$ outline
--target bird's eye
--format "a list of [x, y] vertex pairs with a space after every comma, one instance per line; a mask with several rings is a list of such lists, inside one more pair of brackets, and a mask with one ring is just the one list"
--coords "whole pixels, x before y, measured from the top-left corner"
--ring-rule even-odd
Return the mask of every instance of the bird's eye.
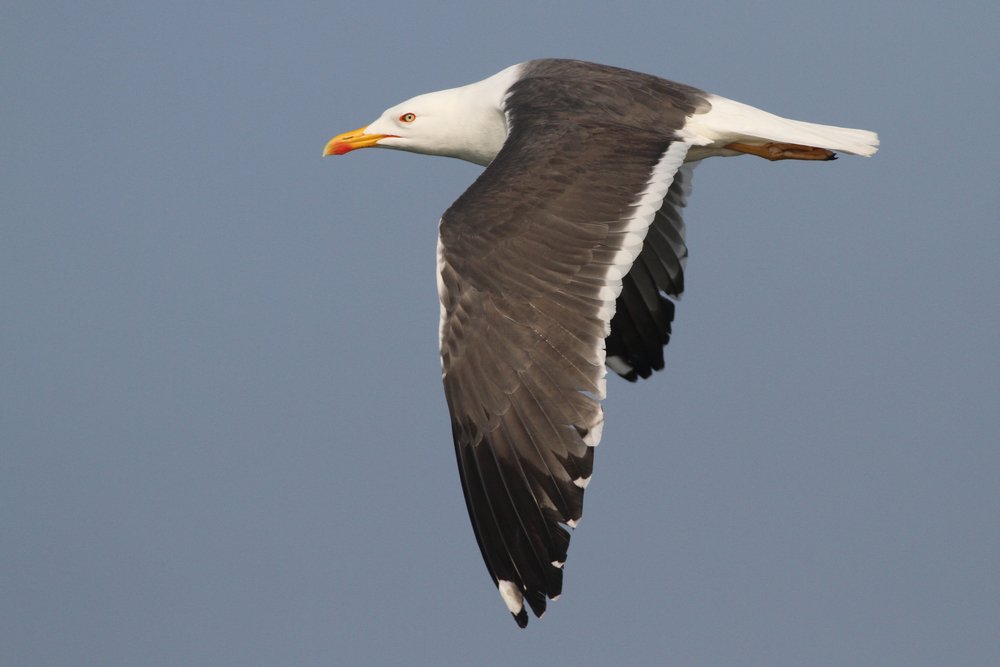
[[399, 120], [404, 123], [412, 123], [416, 119], [416, 115], [413, 113], [405, 113], [399, 117]]

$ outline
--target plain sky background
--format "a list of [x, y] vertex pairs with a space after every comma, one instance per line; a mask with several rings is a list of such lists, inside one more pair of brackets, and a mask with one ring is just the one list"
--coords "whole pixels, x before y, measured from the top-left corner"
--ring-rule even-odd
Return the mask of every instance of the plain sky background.
[[[1000, 119], [1000, 11], [996, 2], [846, 2], [424, 3], [420, 2], [4, 2], [0, 20], [0, 665], [1000, 665]], [[324, 142], [415, 94], [476, 81], [518, 61], [550, 56], [582, 58], [662, 75], [795, 118], [877, 130], [883, 146], [876, 158], [807, 163], [715, 158], [697, 169], [687, 221], [691, 257], [665, 373], [635, 386], [610, 378], [606, 426], [583, 519], [572, 540], [564, 596], [524, 632], [516, 628], [487, 576], [463, 504], [439, 373], [434, 249], [438, 217], [480, 171], [470, 164], [382, 150], [321, 160]]]

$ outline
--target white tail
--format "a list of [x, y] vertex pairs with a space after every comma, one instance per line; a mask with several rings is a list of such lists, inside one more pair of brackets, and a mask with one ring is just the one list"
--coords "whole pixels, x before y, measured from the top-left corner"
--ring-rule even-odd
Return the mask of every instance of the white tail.
[[870, 131], [811, 123], [784, 118], [736, 101], [710, 94], [709, 100], [713, 107], [705, 114], [696, 114], [688, 122], [684, 130], [691, 134], [692, 144], [707, 146], [698, 153], [712, 154], [730, 143], [760, 144], [772, 142], [804, 145], [862, 156], [870, 156], [877, 152], [879, 144], [878, 134]]

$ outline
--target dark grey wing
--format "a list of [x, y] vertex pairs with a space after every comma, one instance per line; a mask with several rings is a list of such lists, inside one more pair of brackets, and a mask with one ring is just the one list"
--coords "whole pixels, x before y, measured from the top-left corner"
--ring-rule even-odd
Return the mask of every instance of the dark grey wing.
[[[594, 92], [583, 83], [566, 90], [563, 107], [547, 94], [544, 109], [533, 105], [532, 88], [515, 83], [507, 104], [510, 133], [499, 155], [441, 219], [438, 251], [442, 370], [461, 479], [468, 510], [484, 560], [506, 606], [522, 628], [528, 623], [525, 600], [537, 617], [560, 592], [570, 533], [582, 516], [583, 494], [593, 468], [593, 449], [602, 434], [606, 368], [604, 344], [624, 276], [639, 253], [645, 235], [688, 149], [674, 134], [686, 116], [673, 109], [675, 123], [637, 129], [603, 121], [604, 114], [586, 115]], [[568, 120], [558, 112], [573, 112]]]
[[647, 234], [642, 251], [623, 281], [623, 288], [616, 304], [616, 311], [606, 343], [608, 367], [622, 377], [634, 383], [639, 377], [647, 378], [656, 370], [662, 370], [664, 366], [664, 348], [670, 340], [675, 309], [674, 300], [679, 300], [684, 288], [684, 270], [688, 253], [685, 241], [685, 229], [682, 212], [690, 195], [693, 164], [687, 163], [678, 170], [670, 189]]

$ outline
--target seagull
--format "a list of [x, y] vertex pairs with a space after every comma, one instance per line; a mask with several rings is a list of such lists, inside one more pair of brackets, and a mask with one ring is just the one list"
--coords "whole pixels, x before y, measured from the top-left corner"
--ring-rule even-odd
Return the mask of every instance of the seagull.
[[325, 146], [324, 157], [372, 147], [457, 158], [487, 167], [440, 218], [437, 251], [441, 367], [462, 488], [477, 541], [494, 586], [519, 627], [527, 627], [529, 607], [538, 618], [561, 593], [570, 534], [581, 519], [584, 492], [592, 477], [594, 450], [602, 437], [607, 369], [632, 382], [663, 368], [677, 300], [683, 292], [687, 251], [682, 213], [690, 192], [693, 166], [706, 157], [752, 155], [771, 160], [833, 160], [838, 152], [870, 157], [880, 144], [874, 132], [790, 120], [696, 88], [638, 72], [577, 60], [541, 59], [515, 65], [479, 82], [412, 98], [390, 108], [368, 126], [333, 137]]

